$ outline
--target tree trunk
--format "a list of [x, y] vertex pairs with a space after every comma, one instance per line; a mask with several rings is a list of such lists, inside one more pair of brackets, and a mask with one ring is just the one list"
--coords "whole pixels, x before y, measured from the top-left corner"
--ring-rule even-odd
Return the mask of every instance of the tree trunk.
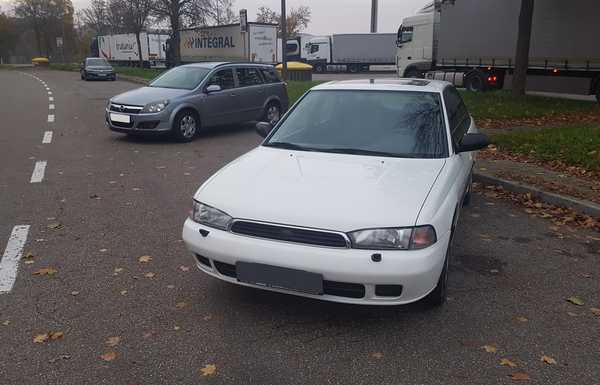
[[140, 31], [137, 31], [135, 32], [138, 50], [139, 60], [139, 67], [142, 68], [144, 67], [144, 62], [142, 54], [142, 49], [140, 37]]
[[179, 13], [179, 6], [173, 8], [170, 16], [170, 20], [173, 37], [172, 36], [171, 50], [173, 57], [173, 62], [174, 66], [178, 66], [181, 62], [180, 41], [180, 36]]
[[525, 95], [526, 86], [527, 70], [529, 62], [529, 56], [531, 36], [534, 7], [534, 0], [521, 0], [521, 7], [519, 19], [519, 24], [517, 46], [515, 57], [515, 65], [513, 77], [512, 92], [513, 96], [521, 96]]

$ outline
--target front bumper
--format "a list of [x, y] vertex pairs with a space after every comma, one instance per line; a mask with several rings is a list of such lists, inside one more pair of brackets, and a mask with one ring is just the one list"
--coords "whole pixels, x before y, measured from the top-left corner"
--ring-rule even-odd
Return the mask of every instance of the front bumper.
[[116, 77], [115, 73], [113, 72], [93, 72], [87, 71], [89, 72], [86, 72], [88, 79], [112, 79]]
[[[187, 219], [183, 228], [183, 239], [187, 247], [192, 253], [206, 258], [203, 263], [196, 257], [195, 261], [198, 268], [209, 275], [231, 283], [284, 293], [337, 302], [370, 305], [398, 305], [414, 302], [424, 297], [435, 288], [443, 267], [449, 240], [449, 233], [444, 235], [432, 246], [423, 250], [399, 251], [376, 251], [341, 248], [328, 248], [253, 238], [207, 227]], [[314, 295], [241, 283], [236, 279], [234, 266], [238, 262], [250, 262], [306, 271], [321, 274], [324, 280], [338, 284], [358, 284], [364, 286], [364, 295], [360, 298], [332, 294]], [[393, 297], [376, 295], [377, 285], [402, 285], [401, 295]], [[381, 262], [372, 262], [371, 255], [379, 252], [382, 256]], [[225, 273], [217, 267], [225, 263], [229, 271]], [[205, 230], [210, 233], [205, 237], [200, 234], [200, 230]]]
[[[110, 111], [107, 107], [105, 110], [105, 123], [108, 128], [113, 131], [123, 133], [158, 134], [163, 134], [169, 132], [171, 129], [170, 114], [166, 110], [159, 113], [150, 114], [144, 113], [137, 114], [123, 113], [116, 111]], [[128, 115], [131, 123], [125, 123], [112, 121], [110, 117], [111, 112], [123, 115]]]

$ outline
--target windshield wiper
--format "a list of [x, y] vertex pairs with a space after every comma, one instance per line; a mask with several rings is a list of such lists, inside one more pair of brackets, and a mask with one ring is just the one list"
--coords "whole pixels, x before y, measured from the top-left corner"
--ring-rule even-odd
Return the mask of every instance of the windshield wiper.
[[368, 150], [364, 149], [342, 148], [319, 148], [318, 151], [332, 153], [348, 154], [357, 155], [380, 156], [385, 157], [408, 158], [414, 158], [413, 154], [400, 154], [380, 151]]
[[271, 142], [264, 144], [264, 146], [277, 148], [294, 150], [305, 151], [315, 151], [315, 149], [291, 143], [285, 142]]

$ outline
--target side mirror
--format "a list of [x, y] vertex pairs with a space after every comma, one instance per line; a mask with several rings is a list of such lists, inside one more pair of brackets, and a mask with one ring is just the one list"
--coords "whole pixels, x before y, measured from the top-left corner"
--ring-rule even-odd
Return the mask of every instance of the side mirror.
[[461, 144], [457, 151], [459, 153], [475, 151], [482, 149], [486, 147], [491, 143], [487, 135], [480, 133], [469, 133], [464, 136]]
[[258, 122], [256, 125], [256, 131], [261, 137], [265, 138], [271, 131], [273, 127], [271, 123], [267, 122]]
[[213, 85], [209, 85], [206, 89], [206, 92], [210, 94], [211, 93], [218, 92], [222, 90], [220, 86], [215, 84], [211, 84]]

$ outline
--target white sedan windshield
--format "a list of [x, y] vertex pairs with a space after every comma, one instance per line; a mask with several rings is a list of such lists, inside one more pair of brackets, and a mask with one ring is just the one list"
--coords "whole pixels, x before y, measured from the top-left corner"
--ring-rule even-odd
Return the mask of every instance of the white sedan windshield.
[[426, 92], [343, 90], [322, 90], [310, 92], [280, 125], [265, 145], [299, 150], [415, 158], [442, 158], [447, 156], [448, 148], [440, 98], [439, 94]]

